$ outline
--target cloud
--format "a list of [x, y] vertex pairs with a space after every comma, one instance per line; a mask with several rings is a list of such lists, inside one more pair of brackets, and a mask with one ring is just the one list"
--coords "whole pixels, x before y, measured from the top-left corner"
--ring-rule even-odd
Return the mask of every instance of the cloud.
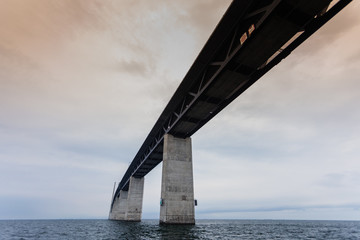
[[28, 198], [16, 196], [0, 196], [0, 214], [2, 218], [9, 219], [20, 219], [29, 218], [29, 216], [33, 216], [33, 218], [43, 218], [53, 214], [49, 213], [55, 209], [48, 206], [49, 202], [53, 202], [53, 199], [35, 198]]
[[196, 30], [200, 41], [205, 41], [216, 26], [219, 21], [219, 16], [222, 16], [231, 2], [230, 1], [220, 2], [215, 0], [207, 1], [202, 0], [200, 1], [183, 1], [182, 8], [186, 8], [182, 12], [178, 19], [179, 23], [187, 25]]
[[140, 75], [144, 77], [145, 77], [148, 72], [148, 67], [144, 64], [140, 62], [134, 61], [123, 61], [119, 63], [119, 70], [122, 72], [127, 72], [132, 75]]
[[300, 207], [278, 208], [268, 209], [264, 209], [242, 210], [238, 210], [234, 209], [230, 211], [206, 212], [202, 212], [198, 211], [196, 216], [200, 219], [239, 219], [239, 215], [242, 219], [252, 219], [259, 220], [257, 219], [285, 220], [322, 220], [326, 219], [337, 220], [358, 220], [357, 215], [358, 207], [354, 206], [337, 206], [319, 207], [315, 206], [311, 207], [298, 206]]
[[3, 45], [0, 45], [0, 66], [2, 69], [2, 73], [3, 75], [5, 71], [6, 72], [10, 70], [8, 68], [16, 67], [17, 69], [26, 68], [35, 69], [37, 68], [37, 64], [30, 58], [24, 55], [20, 52], [15, 49], [10, 48]]
[[360, 182], [360, 173], [358, 172], [350, 171], [346, 171], [344, 172], [337, 172], [329, 173], [323, 176], [320, 182], [322, 185], [328, 188], [340, 188], [344, 189], [349, 188], [347, 189], [352, 189], [357, 186]]
[[[302, 50], [298, 52], [299, 56], [305, 57], [314, 54], [323, 49], [328, 45], [332, 44], [332, 43], [350, 32], [359, 27], [359, 19], [358, 12], [360, 7], [359, 2], [353, 1], [345, 8], [312, 36], [308, 39], [311, 39], [311, 45], [308, 41], [303, 43], [301, 47], [298, 48]], [[358, 37], [360, 35], [356, 34]]]

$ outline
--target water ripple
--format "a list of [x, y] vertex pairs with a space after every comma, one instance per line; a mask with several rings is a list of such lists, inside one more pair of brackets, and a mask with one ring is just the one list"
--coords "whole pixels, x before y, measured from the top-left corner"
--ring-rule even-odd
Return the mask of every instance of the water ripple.
[[140, 223], [103, 220], [0, 220], [0, 239], [9, 240], [33, 240], [38, 239], [43, 240], [81, 239], [85, 240], [100, 239], [104, 240], [125, 239], [143, 240], [152, 239], [169, 239], [174, 240], [181, 239], [209, 239], [213, 240], [220, 239], [306, 239], [315, 239], [334, 240], [340, 239], [351, 240], [360, 239], [360, 222], [356, 221], [298, 221], [254, 220], [198, 220], [195, 226], [180, 225], [172, 226], [159, 225], [157, 220], [144, 220]]

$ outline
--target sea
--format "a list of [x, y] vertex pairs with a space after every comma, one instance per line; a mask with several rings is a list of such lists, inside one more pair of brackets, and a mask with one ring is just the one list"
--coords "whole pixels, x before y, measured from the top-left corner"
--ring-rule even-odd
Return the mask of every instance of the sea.
[[128, 222], [104, 220], [0, 220], [0, 240], [25, 240], [42, 239], [46, 240], [77, 239], [81, 240], [98, 239], [108, 240], [117, 239], [169, 239], [173, 240], [180, 239], [275, 239], [306, 239], [343, 240], [347, 239], [352, 240], [360, 240], [360, 221], [304, 221], [282, 220], [197, 220], [196, 225], [191, 226], [185, 225], [176, 225], [170, 226], [159, 225], [158, 220], [142, 220], [142, 222]]

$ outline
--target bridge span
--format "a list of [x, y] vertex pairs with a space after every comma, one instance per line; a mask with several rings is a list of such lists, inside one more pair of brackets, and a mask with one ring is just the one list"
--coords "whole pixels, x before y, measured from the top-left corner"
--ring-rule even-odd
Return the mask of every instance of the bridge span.
[[191, 145], [191, 136], [218, 113], [277, 64], [351, 2], [353, 0], [338, 0], [335, 4], [330, 0], [233, 0], [226, 12], [218, 24], [153, 127], [128, 168], [113, 195], [110, 211], [109, 219], [115, 220], [136, 221], [141, 221], [144, 176], [163, 161], [162, 181], [160, 207], [160, 223], [173, 224], [195, 224], [193, 179]]

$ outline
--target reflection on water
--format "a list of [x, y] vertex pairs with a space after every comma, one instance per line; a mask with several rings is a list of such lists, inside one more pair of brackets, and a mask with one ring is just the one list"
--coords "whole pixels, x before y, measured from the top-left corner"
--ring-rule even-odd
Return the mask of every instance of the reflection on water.
[[113, 221], [109, 221], [113, 231], [112, 240], [119, 236], [129, 239], [151, 239], [155, 238], [166, 239], [199, 239], [198, 236], [200, 232], [197, 225], [160, 225], [157, 220], [144, 220], [141, 222], [133, 222]]

